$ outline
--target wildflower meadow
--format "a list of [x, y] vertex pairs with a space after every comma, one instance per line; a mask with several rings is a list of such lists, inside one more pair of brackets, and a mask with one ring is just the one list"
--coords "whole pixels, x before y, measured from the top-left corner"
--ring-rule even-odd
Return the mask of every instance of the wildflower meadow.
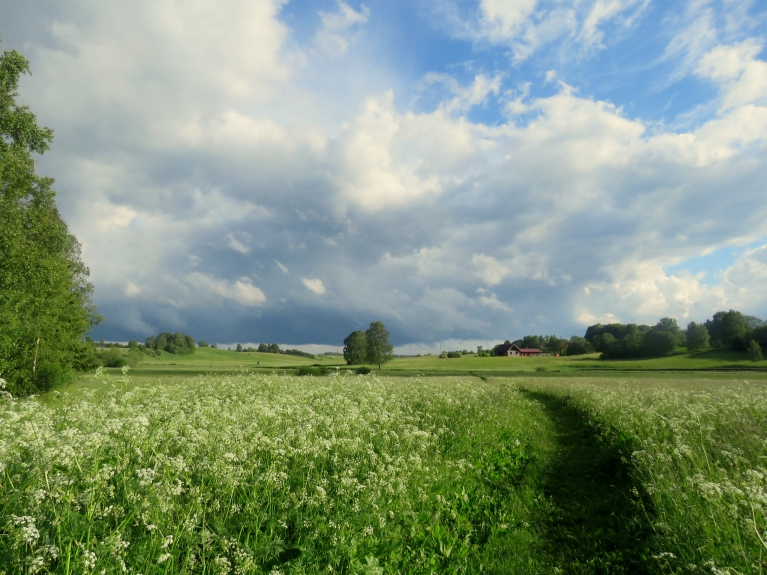
[[382, 377], [350, 374], [308, 377], [246, 373], [135, 383], [127, 374], [84, 389], [21, 400], [0, 393], [0, 573], [113, 574], [206, 573], [360, 573], [761, 573], [765, 566], [767, 396], [761, 384], [719, 381], [703, 383], [573, 378]]

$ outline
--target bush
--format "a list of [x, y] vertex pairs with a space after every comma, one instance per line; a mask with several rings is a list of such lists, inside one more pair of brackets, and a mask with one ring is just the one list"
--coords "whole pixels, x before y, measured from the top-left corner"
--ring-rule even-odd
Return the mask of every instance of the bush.
[[462, 353], [457, 351], [452, 351], [447, 353], [447, 358], [458, 358], [462, 357]]
[[762, 354], [761, 347], [756, 341], [752, 340], [749, 345], [748, 350], [748, 355], [750, 360], [754, 362], [759, 361], [763, 359]]
[[50, 390], [54, 387], [67, 383], [69, 380], [69, 373], [64, 370], [58, 363], [49, 363], [40, 366], [35, 372], [34, 377], [34, 384], [37, 389], [44, 392]]
[[746, 352], [749, 348], [748, 340], [744, 337], [740, 335], [735, 335], [730, 338], [728, 342], [729, 346], [733, 351], [742, 352]]
[[371, 369], [367, 366], [363, 366], [358, 368], [354, 371], [359, 375], [366, 375], [371, 373]]
[[328, 374], [329, 370], [324, 367], [307, 366], [303, 366], [297, 369], [297, 376], [324, 376]]

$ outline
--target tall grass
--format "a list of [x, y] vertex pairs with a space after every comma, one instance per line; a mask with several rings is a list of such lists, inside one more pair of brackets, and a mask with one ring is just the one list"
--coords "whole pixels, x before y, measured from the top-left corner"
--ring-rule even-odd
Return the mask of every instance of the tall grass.
[[746, 381], [697, 385], [672, 382], [617, 382], [571, 380], [556, 382], [527, 381], [525, 385], [567, 399], [585, 412], [605, 442], [625, 446], [635, 475], [648, 494], [647, 516], [652, 520], [658, 572], [735, 574], [767, 573], [767, 390], [763, 384], [751, 384]]
[[202, 378], [172, 385], [133, 386], [118, 382], [43, 402], [4, 400], [0, 412], [0, 572], [13, 573], [370, 573], [478, 573], [486, 569], [512, 570], [516, 560], [530, 562], [533, 539], [525, 527], [536, 491], [525, 483], [525, 470], [533, 463], [536, 435], [546, 420], [511, 385], [483, 383], [475, 379], [407, 380], [367, 376], [293, 377], [240, 375]]

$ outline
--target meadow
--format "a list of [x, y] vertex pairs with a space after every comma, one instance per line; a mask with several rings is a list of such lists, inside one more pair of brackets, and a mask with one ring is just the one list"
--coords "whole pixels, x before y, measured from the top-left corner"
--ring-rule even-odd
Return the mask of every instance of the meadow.
[[706, 378], [512, 377], [393, 377], [342, 372], [320, 377], [241, 372], [150, 380], [101, 372], [94, 381], [25, 400], [0, 397], [0, 573], [366, 573], [761, 573], [767, 565], [767, 468], [767, 389], [763, 380], [722, 375]]
[[[692, 353], [681, 348], [667, 357], [629, 360], [601, 360], [597, 354], [578, 356], [508, 357], [477, 357], [476, 353], [458, 358], [442, 359], [435, 355], [398, 358], [382, 365], [382, 373], [393, 376], [459, 375], [508, 376], [531, 374], [546, 376], [607, 375], [612, 378], [618, 373], [630, 373], [637, 377], [646, 372], [653, 377], [662, 372], [696, 373], [709, 372], [750, 372], [761, 378], [758, 372], [767, 372], [767, 359], [756, 362], [750, 361], [745, 354], [724, 349], [709, 349]], [[174, 355], [165, 353], [159, 357], [142, 356], [141, 361], [132, 365], [134, 378], [144, 378], [148, 380], [159, 377], [184, 376], [213, 373], [237, 373], [244, 370], [280, 373], [293, 373], [302, 366], [322, 366], [332, 369], [354, 369], [359, 366], [347, 366], [341, 357], [317, 356], [313, 359], [287, 355], [255, 352], [236, 352], [222, 349], [198, 348], [193, 355]], [[119, 369], [111, 369], [110, 373], [119, 374]], [[90, 378], [79, 378], [84, 384]], [[122, 353], [127, 356], [127, 350], [123, 349]]]

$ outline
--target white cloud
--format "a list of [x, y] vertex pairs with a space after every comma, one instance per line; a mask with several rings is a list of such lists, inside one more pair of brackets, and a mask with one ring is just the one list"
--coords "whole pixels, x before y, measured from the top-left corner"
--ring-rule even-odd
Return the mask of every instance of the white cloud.
[[228, 239], [227, 246], [231, 249], [245, 255], [251, 252], [250, 248], [246, 246], [235, 238], [230, 232], [226, 237]]
[[720, 86], [722, 98], [720, 111], [731, 110], [740, 106], [753, 105], [764, 106], [767, 102], [767, 62], [757, 59], [758, 54], [762, 51], [763, 44], [755, 39], [750, 39], [731, 46], [718, 46], [702, 56], [696, 68], [696, 73], [700, 76], [711, 80]]
[[513, 310], [507, 305], [499, 300], [496, 294], [482, 288], [479, 288], [475, 291], [479, 294], [478, 301], [482, 304], [496, 310], [501, 310], [509, 312]]
[[495, 285], [500, 283], [511, 271], [509, 268], [501, 264], [496, 258], [482, 254], [474, 254], [472, 258], [472, 263], [477, 269], [476, 274], [490, 285]]
[[275, 262], [279, 268], [283, 273], [284, 274], [288, 275], [290, 272], [288, 268], [280, 262], [276, 260], [275, 261]]
[[320, 279], [305, 278], [301, 278], [301, 281], [307, 289], [314, 293], [318, 295], [322, 295], [327, 291], [323, 283]]
[[198, 272], [194, 272], [186, 276], [187, 283], [194, 288], [200, 291], [229, 300], [233, 301], [245, 307], [258, 307], [262, 306], [266, 303], [267, 299], [262, 290], [252, 284], [250, 278], [244, 277], [232, 282], [226, 280], [218, 279]]
[[354, 29], [366, 23], [370, 15], [370, 11], [364, 4], [358, 12], [341, 0], [337, 0], [337, 11], [328, 13], [320, 12], [322, 24], [315, 37], [315, 44], [324, 52], [333, 56], [340, 56], [346, 52], [355, 39]]
[[142, 288], [131, 282], [128, 282], [125, 288], [124, 294], [128, 297], [134, 297], [142, 294]]
[[[760, 39], [718, 42], [713, 20], [702, 19], [699, 29], [666, 53], [719, 91], [709, 107], [713, 115], [688, 131], [673, 130], [637, 117], [635, 110], [582, 94], [548, 71], [544, 96], [534, 96], [541, 82], [519, 67], [516, 93], [506, 92], [509, 79], [487, 60], [423, 77], [421, 99], [436, 96], [428, 111], [409, 105], [409, 77], [388, 75], [386, 64], [369, 60], [366, 50], [347, 50], [369, 15], [340, 2], [304, 53], [296, 48], [278, 14], [280, 1], [239, 1], [211, 8], [200, 4], [142, 0], [129, 4], [74, 0], [55, 26], [52, 45], [33, 49], [35, 73], [21, 91], [43, 122], [56, 128], [58, 140], [39, 165], [56, 178], [62, 212], [83, 245], [83, 255], [109, 319], [122, 327], [218, 325], [221, 333], [240, 328], [244, 314], [270, 317], [263, 325], [299, 339], [291, 325], [315, 325], [328, 342], [355, 322], [381, 317], [402, 338], [422, 342], [516, 337], [542, 325], [564, 330], [597, 320], [652, 321], [663, 315], [702, 319], [720, 305], [741, 305], [756, 316], [764, 309], [762, 251], [749, 251], [719, 277], [664, 272], [670, 264], [726, 245], [743, 246], [767, 236], [767, 209], [762, 182], [767, 181], [767, 80]], [[485, 0], [472, 29], [473, 40], [509, 46], [519, 61], [556, 41], [564, 57], [610, 44], [611, 34], [632, 27], [645, 1], [507, 2]], [[330, 293], [321, 279], [292, 280], [284, 260], [295, 270], [321, 269], [334, 283]], [[478, 105], [492, 114], [497, 104], [507, 114], [490, 122], [475, 120]], [[291, 301], [303, 301], [301, 323]], [[543, 59], [540, 72], [560, 64]], [[324, 297], [307, 299], [304, 288]]]
[[542, 47], [558, 42], [567, 43], [570, 52], [577, 53], [595, 48], [604, 48], [605, 26], [613, 26], [609, 33], [618, 34], [634, 25], [649, 4], [651, 0], [570, 0], [562, 2], [548, 2], [537, 0], [481, 0], [476, 14], [448, 19], [453, 33], [460, 37], [467, 37], [479, 42], [488, 41], [492, 43], [511, 47], [513, 60], [518, 63], [527, 60]]
[[603, 47], [602, 42], [605, 33], [598, 28], [600, 24], [623, 16], [621, 24], [629, 27], [645, 7], [649, 6], [650, 0], [595, 0], [583, 22], [580, 34], [586, 47], [597, 46]]

